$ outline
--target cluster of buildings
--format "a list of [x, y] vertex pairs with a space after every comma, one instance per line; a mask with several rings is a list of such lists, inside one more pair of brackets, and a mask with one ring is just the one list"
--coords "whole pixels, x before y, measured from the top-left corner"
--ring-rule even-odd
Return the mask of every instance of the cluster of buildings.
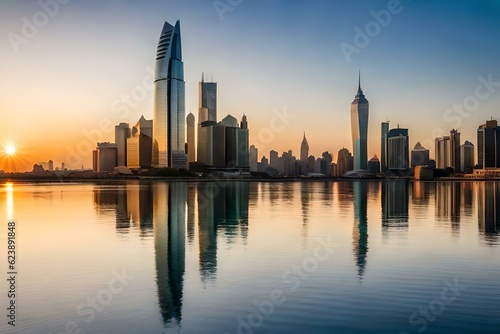
[[500, 128], [496, 120], [489, 120], [477, 129], [478, 161], [475, 165], [475, 146], [469, 141], [461, 142], [460, 134], [457, 129], [452, 129], [449, 135], [435, 138], [435, 159], [430, 158], [429, 150], [417, 142], [414, 148], [410, 150], [408, 128], [400, 128], [399, 123], [396, 128], [390, 129], [389, 121], [381, 123], [381, 145], [380, 160], [376, 154], [368, 161], [367, 146], [368, 119], [369, 113], [369, 103], [365, 96], [359, 79], [358, 90], [354, 100], [351, 104], [351, 126], [353, 154], [345, 147], [338, 151], [336, 163], [328, 151], [323, 153], [321, 158], [308, 156], [309, 146], [304, 134], [300, 151], [300, 160], [293, 156], [292, 151], [284, 152], [280, 157], [276, 151], [270, 151], [270, 161], [265, 156], [258, 162], [258, 148], [250, 146], [250, 170], [254, 171], [287, 176], [303, 176], [366, 177], [377, 175], [409, 175], [413, 174], [418, 178], [431, 178], [437, 176], [446, 176], [454, 174], [473, 174], [477, 176], [500, 176]]
[[115, 126], [115, 143], [106, 142], [98, 143], [93, 153], [93, 170], [97, 172], [129, 171], [133, 169], [162, 168], [187, 169], [200, 172], [213, 171], [249, 172], [249, 142], [247, 118], [244, 114], [240, 122], [230, 115], [217, 122], [217, 82], [205, 82], [203, 73], [199, 88], [198, 124], [193, 114], [185, 115], [185, 87], [181, 45], [180, 24], [178, 20], [174, 27], [165, 21], [159, 40], [156, 55], [154, 90], [154, 107], [152, 120], [146, 120], [143, 115], [133, 127], [126, 123], [121, 123]]
[[350, 109], [351, 118], [352, 154], [346, 147], [338, 151], [336, 163], [332, 154], [327, 151], [320, 157], [309, 156], [309, 145], [304, 134], [300, 149], [300, 157], [295, 157], [291, 150], [280, 155], [274, 150], [270, 151], [269, 160], [265, 156], [258, 160], [258, 148], [249, 145], [249, 133], [246, 115], [239, 120], [230, 114], [219, 121], [217, 117], [217, 82], [205, 81], [203, 73], [199, 88], [199, 104], [197, 120], [193, 113], [185, 114], [185, 87], [181, 45], [180, 25], [178, 20], [174, 27], [165, 21], [158, 43], [155, 68], [153, 120], [146, 120], [143, 115], [133, 127], [124, 122], [115, 126], [115, 143], [98, 143], [93, 153], [93, 170], [99, 172], [110, 172], [122, 169], [173, 168], [202, 172], [218, 171], [236, 173], [259, 172], [274, 176], [335, 176], [365, 177], [376, 175], [414, 175], [421, 178], [447, 174], [463, 173], [481, 175], [500, 175], [500, 128], [495, 120], [488, 121], [477, 129], [478, 160], [475, 166], [475, 147], [469, 140], [462, 143], [458, 130], [452, 129], [449, 135], [435, 138], [435, 158], [430, 160], [429, 151], [418, 142], [410, 152], [408, 128], [391, 128], [388, 121], [381, 123], [381, 145], [380, 158], [376, 155], [368, 161], [369, 103], [361, 87], [361, 80], [359, 75], [358, 89]]

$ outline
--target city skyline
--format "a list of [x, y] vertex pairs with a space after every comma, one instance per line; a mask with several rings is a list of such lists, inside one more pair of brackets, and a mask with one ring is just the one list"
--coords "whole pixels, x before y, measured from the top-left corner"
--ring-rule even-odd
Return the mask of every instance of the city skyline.
[[[158, 42], [158, 25], [179, 18], [183, 23], [183, 59], [186, 64], [186, 114], [197, 111], [197, 86], [201, 72], [214, 76], [219, 85], [219, 111], [223, 114], [251, 115], [250, 143], [258, 147], [260, 157], [271, 150], [281, 152], [296, 148], [303, 131], [307, 132], [311, 155], [318, 156], [325, 151], [336, 153], [343, 146], [353, 151], [348, 127], [349, 117], [347, 110], [358, 69], [363, 71], [363, 86], [370, 94], [371, 106], [367, 157], [380, 154], [380, 123], [387, 119], [411, 130], [410, 148], [419, 141], [434, 154], [433, 140], [456, 128], [464, 139], [476, 144], [476, 129], [485, 119], [498, 118], [498, 76], [494, 70], [500, 49], [490, 43], [499, 24], [495, 19], [500, 9], [496, 3], [476, 3], [472, 1], [458, 1], [452, 5], [443, 1], [418, 3], [402, 1], [393, 12], [387, 25], [379, 24], [379, 30], [362, 49], [356, 44], [356, 26], [362, 30], [371, 22], [377, 22], [374, 15], [390, 9], [386, 1], [361, 2], [355, 5], [333, 2], [283, 3], [245, 2], [221, 14], [209, 3], [192, 6], [172, 1], [151, 1], [143, 7], [117, 1], [60, 3], [55, 14], [35, 1], [21, 3], [6, 0], [0, 6], [0, 25], [5, 33], [0, 43], [6, 59], [0, 65], [9, 84], [0, 94], [1, 107], [5, 115], [2, 143], [16, 145], [15, 167], [19, 171], [30, 170], [35, 162], [52, 160], [58, 165], [64, 161], [69, 168], [90, 167], [95, 142], [113, 141], [113, 127], [122, 122], [134, 123], [142, 115], [151, 120], [154, 100], [152, 86], [154, 48]], [[269, 126], [277, 113], [293, 115], [281, 131], [274, 131], [272, 141], [263, 143], [258, 135]], [[48, 21], [29, 32], [29, 21], [33, 26], [36, 13], [45, 13]], [[413, 18], [424, 12], [430, 17], [425, 27], [421, 26]], [[346, 57], [341, 44], [355, 47], [359, 50]], [[252, 19], [256, 13], [262, 14], [257, 28], [253, 29]], [[259, 61], [255, 55], [269, 49], [265, 62]], [[299, 67], [307, 59], [314, 61], [307, 69]], [[288, 32], [290, 20], [300, 23]], [[12, 170], [6, 160], [0, 169]], [[320, 36], [316, 33], [322, 29], [328, 32]], [[413, 39], [421, 41], [421, 45], [414, 46]], [[304, 79], [315, 83], [303, 86]], [[450, 18], [449, 22], [440, 19], [444, 15]], [[467, 107], [455, 108], [455, 104]]]

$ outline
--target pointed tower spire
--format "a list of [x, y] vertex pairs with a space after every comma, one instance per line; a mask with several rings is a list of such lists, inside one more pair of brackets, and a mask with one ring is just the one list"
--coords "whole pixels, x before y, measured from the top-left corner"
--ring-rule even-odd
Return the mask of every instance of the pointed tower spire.
[[358, 71], [358, 91], [361, 91], [360, 80], [360, 68]]
[[202, 72], [202, 77], [201, 81], [203, 84], [204, 80], [204, 72]]

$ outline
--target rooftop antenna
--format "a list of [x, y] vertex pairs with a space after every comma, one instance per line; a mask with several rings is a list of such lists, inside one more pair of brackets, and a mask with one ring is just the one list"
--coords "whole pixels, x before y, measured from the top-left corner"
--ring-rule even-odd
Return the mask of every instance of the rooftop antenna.
[[202, 72], [202, 79], [201, 81], [203, 84], [204, 80], [204, 72]]

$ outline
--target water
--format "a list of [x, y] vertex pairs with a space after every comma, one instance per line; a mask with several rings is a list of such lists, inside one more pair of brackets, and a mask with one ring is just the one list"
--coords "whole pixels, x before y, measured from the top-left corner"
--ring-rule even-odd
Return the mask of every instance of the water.
[[2, 184], [0, 194], [4, 223], [1, 229], [1, 270], [7, 277], [7, 221], [15, 220], [17, 231], [17, 264], [16, 327], [7, 326], [7, 285], [3, 278], [0, 292], [3, 312], [0, 333], [228, 333], [498, 333], [500, 326], [500, 226], [500, 182], [360, 182], [260, 182], [198, 183], [139, 182], [88, 184]]

